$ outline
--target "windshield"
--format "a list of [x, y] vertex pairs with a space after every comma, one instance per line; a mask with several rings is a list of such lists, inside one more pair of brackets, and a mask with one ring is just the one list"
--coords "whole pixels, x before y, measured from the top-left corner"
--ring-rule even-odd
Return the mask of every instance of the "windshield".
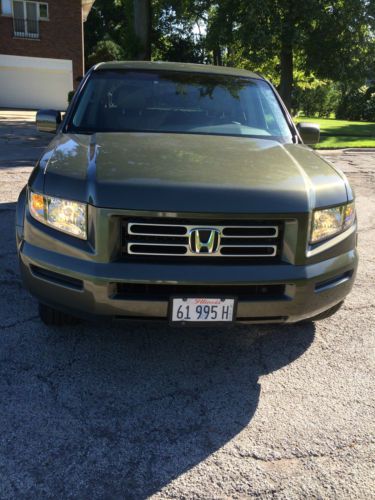
[[78, 100], [67, 128], [69, 132], [82, 133], [107, 132], [157, 132], [207, 134], [260, 137], [278, 140], [282, 142], [292, 142], [292, 134], [278, 101], [270, 85], [264, 81], [256, 79], [211, 74], [165, 71], [106, 70], [93, 72]]

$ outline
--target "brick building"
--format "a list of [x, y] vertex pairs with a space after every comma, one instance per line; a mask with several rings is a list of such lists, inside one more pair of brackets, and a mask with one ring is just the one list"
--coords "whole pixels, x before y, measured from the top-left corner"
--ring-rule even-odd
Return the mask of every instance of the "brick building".
[[65, 109], [67, 105], [67, 94], [76, 84], [76, 78], [84, 74], [83, 24], [95, 0], [45, 0], [41, 1], [17, 0], [0, 0], [0, 107], [29, 108], [29, 109], [46, 108]]

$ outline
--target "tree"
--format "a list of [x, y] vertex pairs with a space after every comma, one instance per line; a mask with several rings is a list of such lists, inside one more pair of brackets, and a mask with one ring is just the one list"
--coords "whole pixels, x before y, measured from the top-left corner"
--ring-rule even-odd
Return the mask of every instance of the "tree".
[[[154, 57], [165, 60], [205, 62], [242, 67], [262, 72], [278, 86], [282, 97], [289, 109], [292, 105], [293, 91], [299, 78], [338, 82], [344, 94], [361, 86], [367, 77], [374, 77], [373, 62], [375, 58], [375, 0], [172, 0], [96, 0], [86, 25], [87, 56], [93, 53], [103, 57], [123, 57], [127, 59], [148, 59]], [[106, 44], [97, 45], [103, 41], [110, 41], [117, 45]], [[92, 54], [88, 61], [96, 59]]]
[[298, 67], [306, 73], [313, 72], [320, 78], [328, 78], [333, 80], [363, 79], [368, 71], [373, 52], [374, 42], [373, 38], [374, 20], [370, 13], [374, 2], [365, 0], [283, 0], [240, 0], [233, 2], [222, 0], [211, 7], [207, 38], [212, 51], [217, 50], [218, 43], [227, 54], [227, 63], [231, 64], [233, 52], [237, 51], [235, 58], [244, 60], [256, 67], [266, 64], [268, 60], [278, 59], [280, 80], [279, 88], [282, 98], [290, 110], [294, 79], [295, 63], [298, 59]]
[[89, 55], [87, 59], [89, 66], [94, 66], [100, 62], [109, 61], [119, 60], [123, 59], [123, 51], [120, 45], [112, 40], [108, 39], [106, 40], [102, 40], [97, 43]]
[[209, 0], [153, 0], [152, 5], [152, 57], [158, 59], [170, 61], [192, 62], [201, 63], [207, 62], [205, 51], [205, 33], [199, 33], [201, 27], [207, 23], [206, 10], [210, 4]]
[[[124, 59], [137, 59], [142, 49], [142, 43], [138, 38], [135, 32], [134, 12], [133, 11], [134, 3], [138, 0], [96, 0], [85, 24], [86, 64], [89, 68], [93, 61], [96, 60], [94, 54], [101, 55], [106, 58], [112, 56], [113, 60]], [[141, 23], [138, 18], [138, 25]]]
[[137, 59], [144, 60], [151, 60], [151, 4], [150, 0], [134, 0], [133, 7], [134, 31], [138, 42]]

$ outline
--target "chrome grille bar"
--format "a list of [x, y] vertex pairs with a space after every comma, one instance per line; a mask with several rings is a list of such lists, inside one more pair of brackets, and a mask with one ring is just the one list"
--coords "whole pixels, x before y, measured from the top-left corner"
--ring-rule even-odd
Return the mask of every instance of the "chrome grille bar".
[[[280, 225], [264, 223], [254, 224], [254, 222], [239, 224], [237, 220], [235, 223], [222, 224], [191, 223], [159, 222], [139, 220], [125, 221], [123, 231], [123, 247], [124, 253], [130, 255], [172, 257], [203, 257], [208, 258], [212, 257], [231, 258], [274, 258], [278, 255], [280, 247]], [[215, 244], [215, 251], [197, 253], [193, 247], [191, 234], [198, 229], [204, 232], [212, 230], [219, 236]]]
[[[188, 235], [190, 231], [198, 227], [207, 227], [207, 225], [191, 224], [170, 224], [150, 223], [128, 222], [128, 235], [145, 236], [150, 236], [154, 235], [165, 236]], [[212, 227], [220, 231], [223, 236], [227, 236], [233, 238], [256, 238], [265, 237], [276, 238], [279, 234], [279, 227], [274, 225], [270, 226], [246, 225], [241, 226], [239, 225], [228, 226], [220, 225], [213, 225]], [[228, 230], [232, 232], [236, 230], [243, 231], [243, 230], [254, 231], [260, 230], [262, 231], [267, 230], [271, 231], [269, 235], [263, 235], [258, 234], [254, 235], [227, 235]], [[161, 231], [158, 235], [156, 232], [147, 231], [147, 227], [168, 229], [167, 233]], [[177, 229], [184, 231], [181, 233], [177, 233]], [[137, 227], [143, 228], [143, 230], [136, 230]]]

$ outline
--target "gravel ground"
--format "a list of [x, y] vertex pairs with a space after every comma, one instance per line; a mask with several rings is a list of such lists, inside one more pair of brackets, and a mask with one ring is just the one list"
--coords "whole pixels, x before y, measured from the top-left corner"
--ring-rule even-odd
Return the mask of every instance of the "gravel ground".
[[360, 225], [359, 246], [361, 260], [356, 284], [344, 307], [335, 317], [312, 326], [238, 327], [234, 330], [174, 329], [149, 324], [99, 325], [89, 323], [64, 329], [46, 328], [38, 320], [35, 302], [22, 287], [19, 279], [14, 240], [14, 218], [15, 202], [46, 139], [28, 122], [30, 115], [0, 113], [0, 498], [140, 499], [150, 497], [157, 499], [315, 498], [364, 499], [375, 498], [375, 395], [374, 391], [375, 233], [375, 152], [367, 151], [324, 152], [347, 173], [356, 190]]

